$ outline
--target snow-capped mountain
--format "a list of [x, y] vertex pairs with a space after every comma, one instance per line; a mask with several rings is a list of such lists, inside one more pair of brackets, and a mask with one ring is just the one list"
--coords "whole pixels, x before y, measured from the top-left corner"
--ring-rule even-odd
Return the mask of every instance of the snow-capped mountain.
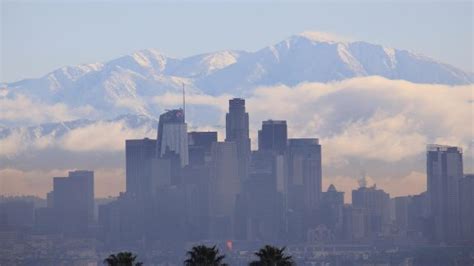
[[272, 85], [280, 83], [287, 85], [295, 85], [302, 82], [325, 82], [336, 81], [361, 76], [371, 76], [376, 75], [391, 79], [398, 79], [410, 81], [415, 83], [466, 84], [474, 82], [474, 77], [473, 73], [467, 73], [446, 64], [441, 63], [427, 57], [403, 50], [399, 50], [365, 42], [355, 41], [354, 42], [330, 39], [313, 34], [303, 33], [243, 57], [234, 64], [205, 77], [197, 82], [198, 87], [203, 87], [215, 94], [219, 94], [224, 90], [230, 92], [239, 89], [247, 90], [257, 85]]
[[407, 80], [415, 83], [458, 84], [470, 84], [474, 82], [474, 75], [434, 60], [408, 51], [389, 48], [367, 42], [340, 40], [316, 33], [304, 33], [289, 38], [276, 44], [254, 52], [224, 51], [199, 55], [181, 59], [168, 57], [152, 49], [139, 51], [107, 62], [63, 67], [37, 79], [29, 79], [2, 85], [1, 98], [13, 99], [20, 95], [28, 97], [33, 103], [50, 104], [62, 103], [71, 108], [92, 107], [99, 119], [112, 118], [125, 113], [131, 113], [155, 117], [162, 111], [153, 99], [167, 92], [179, 92], [184, 83], [188, 93], [216, 95], [227, 94], [238, 96], [244, 96], [252, 92], [257, 86], [278, 84], [293, 85], [303, 82], [324, 82], [337, 81], [355, 77], [376, 75], [391, 79]]

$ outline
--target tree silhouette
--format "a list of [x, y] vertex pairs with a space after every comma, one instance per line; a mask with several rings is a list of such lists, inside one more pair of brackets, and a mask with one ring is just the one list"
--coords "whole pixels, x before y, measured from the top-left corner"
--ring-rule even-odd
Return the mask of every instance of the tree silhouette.
[[258, 260], [250, 262], [250, 266], [291, 266], [296, 264], [293, 261], [291, 256], [285, 256], [284, 251], [286, 247], [278, 248], [270, 245], [266, 245], [265, 247], [260, 249], [258, 252], [254, 253], [258, 258]]
[[110, 256], [104, 260], [104, 264], [108, 265], [109, 266], [140, 266], [144, 264], [140, 262], [135, 262], [137, 256], [133, 254], [130, 252], [118, 252], [120, 253], [108, 255]]
[[184, 265], [189, 266], [225, 266], [228, 265], [222, 262], [225, 257], [225, 255], [219, 255], [219, 251], [215, 246], [209, 247], [202, 245], [194, 246], [191, 250], [186, 253], [188, 258], [184, 261]]

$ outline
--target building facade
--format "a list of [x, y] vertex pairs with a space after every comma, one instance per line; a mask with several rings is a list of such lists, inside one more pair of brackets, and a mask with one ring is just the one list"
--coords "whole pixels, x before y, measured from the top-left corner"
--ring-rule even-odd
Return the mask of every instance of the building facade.
[[459, 207], [459, 182], [463, 175], [463, 171], [462, 150], [458, 147], [438, 145], [429, 145], [427, 148], [427, 191], [429, 199], [429, 204], [430, 216], [432, 223], [432, 236], [434, 241], [439, 242], [451, 242], [455, 240], [459, 237], [460, 230]]
[[226, 115], [226, 135], [225, 142], [234, 142], [236, 146], [239, 166], [238, 173], [241, 179], [244, 180], [248, 178], [248, 171], [250, 156], [251, 144], [249, 136], [249, 115], [246, 111], [245, 106], [245, 99], [235, 98], [230, 100], [229, 101], [229, 111]]

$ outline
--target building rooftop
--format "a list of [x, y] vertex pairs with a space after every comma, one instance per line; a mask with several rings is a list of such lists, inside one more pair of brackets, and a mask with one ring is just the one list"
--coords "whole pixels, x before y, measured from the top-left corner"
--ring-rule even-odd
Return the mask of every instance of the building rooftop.
[[427, 151], [446, 151], [457, 152], [462, 153], [462, 148], [454, 146], [445, 145], [433, 144], [428, 144], [427, 147]]
[[286, 125], [286, 120], [276, 120], [268, 119], [270, 120], [263, 121], [262, 124], [265, 125], [278, 124], [282, 124]]

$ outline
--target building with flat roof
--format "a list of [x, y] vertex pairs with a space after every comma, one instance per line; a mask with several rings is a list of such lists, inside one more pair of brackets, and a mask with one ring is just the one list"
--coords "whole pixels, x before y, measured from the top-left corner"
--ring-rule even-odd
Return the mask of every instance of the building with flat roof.
[[462, 149], [458, 147], [441, 145], [427, 145], [427, 193], [429, 200], [430, 217], [433, 225], [432, 237], [435, 242], [451, 242], [458, 239], [460, 231], [459, 206], [459, 182], [463, 175], [463, 168]]

